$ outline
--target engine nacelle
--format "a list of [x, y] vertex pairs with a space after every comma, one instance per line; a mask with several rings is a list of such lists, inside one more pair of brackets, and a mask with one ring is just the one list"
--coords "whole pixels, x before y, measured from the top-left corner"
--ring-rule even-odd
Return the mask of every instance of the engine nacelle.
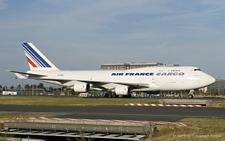
[[120, 87], [116, 87], [115, 90], [116, 95], [130, 95], [131, 93], [130, 87], [126, 86], [118, 86]]
[[86, 83], [80, 82], [76, 82], [78, 83], [75, 83], [73, 88], [75, 92], [89, 92], [90, 88], [90, 85]]

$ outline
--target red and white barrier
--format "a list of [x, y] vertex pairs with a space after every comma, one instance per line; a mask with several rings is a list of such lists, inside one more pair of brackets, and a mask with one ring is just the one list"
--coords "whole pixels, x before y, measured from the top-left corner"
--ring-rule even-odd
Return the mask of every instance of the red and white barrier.
[[190, 105], [182, 104], [140, 104], [136, 103], [138, 104], [130, 103], [129, 104], [125, 104], [125, 106], [150, 106], [157, 107], [155, 106], [164, 107], [207, 107], [205, 106], [194, 104], [188, 104]]

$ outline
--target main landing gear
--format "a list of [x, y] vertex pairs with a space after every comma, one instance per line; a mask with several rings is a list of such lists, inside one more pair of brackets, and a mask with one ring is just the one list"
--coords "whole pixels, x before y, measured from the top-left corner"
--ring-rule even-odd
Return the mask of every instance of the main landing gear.
[[[105, 96], [107, 98], [118, 98], [120, 96], [115, 94], [116, 93], [106, 93]], [[131, 98], [131, 95], [123, 95], [123, 98]]]
[[117, 97], [119, 96], [114, 93], [107, 93], [106, 92], [105, 97], [110, 98], [119, 98]]

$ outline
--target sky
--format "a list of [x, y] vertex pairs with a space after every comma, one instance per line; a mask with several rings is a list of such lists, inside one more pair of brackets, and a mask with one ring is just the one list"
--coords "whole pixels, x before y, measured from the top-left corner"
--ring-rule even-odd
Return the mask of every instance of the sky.
[[[0, 85], [5, 86], [18, 85], [22, 81], [15, 79], [15, 74], [5, 71], [9, 70], [27, 71], [29, 69], [22, 47], [22, 42], [31, 42], [59, 68], [69, 70], [99, 70], [101, 64], [113, 63], [136, 62], [157, 62], [167, 64], [178, 64], [182, 66], [195, 66], [216, 78], [225, 79], [225, 1], [223, 0], [160, 0], [74, 0], [24, 0], [20, 1], [10, 0], [0, 0]], [[23, 83], [31, 83], [30, 79]]]

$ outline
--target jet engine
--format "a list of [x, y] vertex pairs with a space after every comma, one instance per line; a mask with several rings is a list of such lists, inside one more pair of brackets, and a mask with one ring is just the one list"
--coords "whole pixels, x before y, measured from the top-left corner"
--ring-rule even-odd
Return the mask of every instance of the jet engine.
[[120, 87], [116, 87], [115, 90], [116, 95], [130, 95], [131, 94], [131, 90], [130, 87], [126, 86], [118, 86]]
[[75, 92], [88, 92], [90, 89], [90, 85], [86, 83], [81, 82], [77, 82], [75, 83], [73, 88]]

